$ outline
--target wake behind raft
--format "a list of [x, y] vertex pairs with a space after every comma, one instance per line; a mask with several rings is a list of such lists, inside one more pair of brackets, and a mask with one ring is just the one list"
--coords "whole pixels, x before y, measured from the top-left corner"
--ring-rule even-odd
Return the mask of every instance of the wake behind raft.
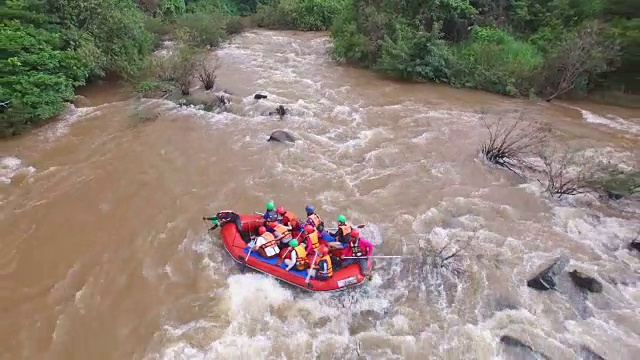
[[[366, 277], [361, 273], [358, 264], [352, 264], [338, 270], [334, 269], [333, 276], [327, 280], [317, 280], [310, 276], [307, 283], [308, 270], [297, 270], [293, 267], [289, 272], [281, 265], [277, 265], [278, 260], [284, 253], [286, 249], [281, 250], [279, 256], [270, 259], [262, 257], [255, 250], [249, 254], [251, 238], [257, 235], [257, 229], [265, 223], [263, 217], [255, 214], [237, 214], [231, 211], [218, 212], [213, 221], [214, 225], [210, 230], [214, 230], [220, 225], [220, 233], [224, 247], [235, 261], [253, 269], [272, 276], [280, 280], [309, 291], [332, 291], [341, 290], [359, 285], [365, 281]], [[327, 233], [323, 233], [320, 242], [325, 245], [332, 240]], [[331, 250], [331, 254], [340, 257], [342, 249]], [[373, 260], [369, 258], [366, 270], [370, 271], [373, 265]], [[308, 254], [307, 259], [310, 264], [314, 259], [314, 254]], [[299, 232], [292, 232], [293, 239], [298, 238]], [[210, 220], [214, 218], [206, 218]]]

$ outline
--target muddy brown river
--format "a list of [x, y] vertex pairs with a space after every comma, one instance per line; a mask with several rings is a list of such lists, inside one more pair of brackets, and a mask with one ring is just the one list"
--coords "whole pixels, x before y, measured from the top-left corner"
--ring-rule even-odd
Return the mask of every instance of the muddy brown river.
[[[560, 142], [630, 166], [640, 166], [640, 116], [639, 111], [585, 103], [548, 103], [512, 99], [439, 85], [394, 82], [364, 70], [338, 66], [329, 59], [329, 40], [324, 34], [254, 31], [241, 35], [217, 52], [221, 62], [217, 87], [233, 94], [229, 113], [214, 114], [160, 100], [131, 100], [114, 84], [96, 85], [82, 91], [90, 104], [68, 110], [61, 119], [23, 137], [0, 143], [0, 354], [2, 359], [469, 359], [515, 358], [499, 340], [504, 334], [516, 337], [552, 359], [580, 359], [584, 345], [607, 359], [637, 359], [640, 352], [640, 256], [625, 247], [640, 229], [638, 203], [608, 206], [586, 198], [550, 201], [537, 182], [525, 182], [506, 171], [485, 166], [477, 154], [486, 134], [480, 115], [522, 111], [528, 120], [545, 120], [562, 134]], [[201, 217], [227, 208], [243, 213], [261, 210], [270, 198], [300, 214], [310, 202], [330, 224], [341, 211], [354, 223], [367, 223], [363, 235], [375, 244], [377, 255], [420, 255], [426, 248], [472, 241], [459, 260], [461, 275], [429, 268], [416, 258], [377, 259], [372, 280], [357, 288], [335, 293], [308, 293], [248, 269], [244, 274], [223, 249], [217, 232], [209, 237]], [[529, 289], [525, 281], [548, 262], [562, 254], [571, 257], [570, 269], [580, 269], [602, 280], [605, 291], [584, 298]], [[292, 145], [265, 142], [270, 132], [284, 128], [301, 140]], [[281, 103], [292, 111], [284, 120], [260, 115]], [[133, 109], [159, 114], [157, 120], [140, 123]], [[253, 100], [256, 91], [268, 95], [267, 100]]]

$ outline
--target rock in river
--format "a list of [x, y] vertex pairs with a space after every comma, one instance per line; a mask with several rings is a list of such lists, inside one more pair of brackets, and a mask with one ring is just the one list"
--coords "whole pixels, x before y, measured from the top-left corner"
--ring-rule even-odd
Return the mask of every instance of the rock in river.
[[287, 142], [295, 142], [296, 140], [292, 135], [287, 132], [283, 130], [277, 130], [273, 132], [272, 132], [268, 140], [266, 141]]
[[562, 256], [553, 261], [554, 262], [528, 281], [527, 282], [527, 286], [535, 289], [544, 291], [556, 288], [556, 278], [564, 269], [569, 264], [570, 260], [567, 256]]
[[505, 352], [506, 358], [511, 359], [541, 360], [542, 359], [549, 360], [550, 358], [544, 354], [538, 351], [534, 350], [531, 346], [516, 338], [508, 335], [504, 335], [500, 338], [500, 342], [505, 346]]
[[579, 287], [588, 290], [589, 292], [600, 293], [603, 291], [603, 286], [601, 282], [596, 279], [581, 272], [577, 270], [572, 270], [569, 274], [574, 284]]

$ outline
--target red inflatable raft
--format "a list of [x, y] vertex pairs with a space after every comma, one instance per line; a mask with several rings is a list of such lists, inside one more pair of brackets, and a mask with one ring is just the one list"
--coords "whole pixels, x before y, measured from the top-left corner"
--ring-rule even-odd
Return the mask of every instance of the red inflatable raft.
[[[287, 272], [284, 262], [280, 265], [276, 264], [279, 257], [268, 259], [261, 256], [254, 250], [246, 261], [246, 266], [275, 277], [290, 284], [312, 291], [330, 291], [341, 290], [361, 284], [365, 279], [360, 270], [358, 264], [352, 264], [344, 268], [337, 270], [334, 269], [333, 276], [327, 280], [317, 280], [311, 277], [308, 283], [305, 282], [309, 272], [306, 270], [301, 271], [293, 269]], [[240, 263], [244, 263], [250, 247], [244, 241], [235, 223], [233, 222], [228, 222], [221, 226], [221, 235], [225, 248], [235, 261]], [[240, 218], [242, 225], [242, 231], [252, 234], [256, 234], [258, 227], [264, 224], [261, 216], [255, 215], [242, 215], [241, 213]], [[310, 264], [313, 260], [313, 254], [308, 254], [308, 261]], [[368, 259], [368, 271], [372, 266], [372, 258]], [[332, 253], [338, 255], [343, 250], [332, 250]], [[293, 234], [294, 238], [299, 234], [295, 233]], [[326, 244], [325, 240], [320, 241]]]

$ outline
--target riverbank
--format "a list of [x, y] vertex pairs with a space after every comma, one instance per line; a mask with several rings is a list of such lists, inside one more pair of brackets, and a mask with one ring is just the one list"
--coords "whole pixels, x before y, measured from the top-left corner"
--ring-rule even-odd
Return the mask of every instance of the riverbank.
[[[0, 137], [13, 136], [59, 114], [73, 97], [75, 88], [111, 72], [116, 73], [130, 81], [139, 83], [149, 68], [149, 55], [165, 36], [169, 36], [196, 49], [216, 48], [231, 35], [240, 33], [248, 24], [281, 29], [330, 30], [333, 44], [331, 52], [333, 59], [352, 63], [402, 79], [446, 83], [458, 88], [472, 88], [509, 96], [555, 99], [566, 94], [574, 95], [591, 91], [591, 82], [600, 79], [598, 74], [614, 74], [616, 79], [633, 79], [635, 72], [624, 72], [634, 67], [626, 51], [636, 45], [629, 39], [626, 21], [617, 21], [610, 8], [597, 8], [576, 20], [579, 24], [562, 24], [566, 9], [547, 9], [548, 13], [531, 20], [556, 19], [563, 25], [558, 29], [542, 24], [533, 25], [515, 16], [507, 28], [477, 25], [478, 19], [491, 20], [491, 15], [469, 5], [459, 9], [443, 9], [430, 15], [412, 12], [408, 3], [402, 5], [398, 16], [388, 13], [385, 7], [372, 17], [377, 10], [367, 6], [359, 12], [353, 0], [270, 2], [261, 4], [231, 0], [220, 2], [205, 0], [186, 3], [179, 1], [171, 9], [159, 8], [157, 4], [127, 1], [121, 7], [116, 0], [90, 3], [99, 16], [85, 25], [78, 9], [71, 6], [66, 24], [57, 23], [57, 10], [52, 7], [11, 2], [7, 7], [12, 26], [3, 28], [3, 37], [15, 37], [0, 89], [0, 101], [3, 105], [0, 115]], [[639, 96], [611, 93], [591, 94], [588, 98], [611, 104], [637, 106]], [[60, 57], [60, 61], [45, 61], [31, 53], [17, 51], [31, 42], [43, 43], [51, 60]], [[441, 28], [414, 28], [413, 23], [435, 23], [450, 18], [458, 19]], [[603, 25], [590, 22], [593, 18], [604, 14], [614, 16]], [[73, 39], [80, 38], [74, 47], [55, 42], [56, 38]], [[615, 42], [604, 41], [604, 36], [615, 30]], [[535, 0], [526, 0], [522, 6], [535, 6]], [[111, 18], [118, 18], [122, 26], [116, 28]], [[614, 60], [620, 60], [620, 70], [613, 69]], [[579, 54], [572, 50], [584, 48], [590, 51]], [[147, 83], [142, 92], [152, 89], [154, 84]], [[573, 74], [556, 70], [574, 68]], [[81, 36], [78, 30], [81, 26], [87, 29]], [[591, 41], [590, 46], [582, 46], [584, 41]], [[552, 36], [560, 33], [572, 36]], [[475, 10], [477, 17], [470, 17]]]

